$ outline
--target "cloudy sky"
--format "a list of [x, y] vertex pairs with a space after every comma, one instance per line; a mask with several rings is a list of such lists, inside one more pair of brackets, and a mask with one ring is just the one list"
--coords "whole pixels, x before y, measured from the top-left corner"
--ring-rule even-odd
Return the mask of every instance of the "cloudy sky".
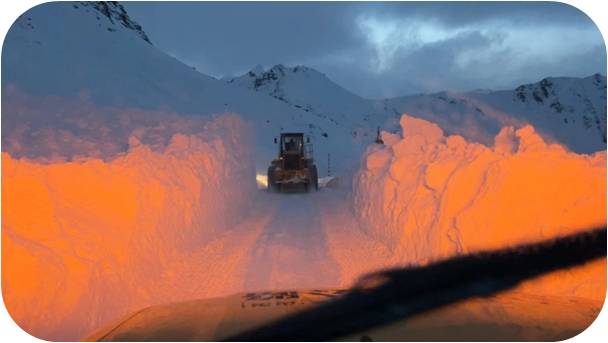
[[537, 81], [547, 76], [587, 76], [597, 72], [606, 74], [606, 51], [601, 34], [593, 22], [584, 14], [571, 6], [555, 2], [517, 3], [415, 3], [363, 3], [359, 2], [339, 3], [206, 3], [132, 2], [124, 4], [130, 15], [142, 25], [156, 46], [206, 74], [218, 77], [242, 74], [258, 64], [267, 68], [280, 63], [288, 66], [307, 65], [317, 69], [344, 87], [362, 96], [375, 98], [444, 90], [499, 89], [512, 88], [522, 83]]

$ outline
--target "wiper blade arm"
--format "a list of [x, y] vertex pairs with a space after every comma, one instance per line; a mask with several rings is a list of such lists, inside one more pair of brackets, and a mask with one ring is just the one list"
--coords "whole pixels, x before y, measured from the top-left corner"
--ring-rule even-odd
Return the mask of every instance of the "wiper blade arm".
[[423, 312], [475, 296], [486, 296], [509, 289], [528, 279], [550, 272], [579, 265], [606, 256], [606, 226], [571, 235], [538, 243], [522, 245], [517, 247], [456, 257], [421, 267], [398, 268], [379, 272], [363, 278], [363, 285], [376, 282], [380, 285], [371, 287], [356, 287], [337, 299], [279, 320], [275, 322], [228, 338], [229, 341], [310, 341], [333, 340], [382, 325], [386, 325]]

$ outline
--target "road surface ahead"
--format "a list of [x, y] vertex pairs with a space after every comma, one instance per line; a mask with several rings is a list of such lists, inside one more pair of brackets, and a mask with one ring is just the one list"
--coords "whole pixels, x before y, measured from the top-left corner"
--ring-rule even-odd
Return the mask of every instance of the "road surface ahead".
[[340, 271], [338, 266], [329, 254], [325, 231], [322, 226], [320, 208], [325, 201], [323, 192], [305, 193], [289, 193], [277, 194], [261, 192], [260, 199], [264, 204], [265, 210], [273, 214], [252, 249], [244, 283], [245, 290], [265, 290], [269, 289], [334, 287], [340, 284]]
[[240, 223], [211, 237], [198, 249], [181, 257], [175, 265], [167, 266], [165, 276], [157, 285], [160, 298], [166, 301], [179, 301], [228, 295], [239, 292], [312, 288], [342, 288], [350, 286], [359, 276], [394, 263], [390, 251], [383, 245], [365, 234], [358, 226], [347, 204], [344, 191], [337, 189], [323, 189], [317, 192], [305, 193], [270, 193], [260, 190], [251, 206], [251, 213]]

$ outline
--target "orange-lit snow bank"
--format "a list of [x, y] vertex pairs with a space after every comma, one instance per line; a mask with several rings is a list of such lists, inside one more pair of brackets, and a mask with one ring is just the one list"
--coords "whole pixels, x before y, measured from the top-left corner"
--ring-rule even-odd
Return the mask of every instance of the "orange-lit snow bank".
[[[496, 137], [494, 147], [468, 142], [459, 136], [446, 137], [438, 125], [403, 114], [401, 121], [403, 136], [387, 133], [382, 134], [385, 145], [371, 147], [363, 158], [363, 164], [354, 181], [354, 208], [367, 233], [389, 245], [401, 263], [418, 264], [455, 255], [537, 241], [606, 223], [606, 151], [591, 155], [579, 155], [565, 151], [561, 146], [547, 144], [528, 126], [518, 130], [506, 126]], [[606, 281], [605, 260], [591, 265], [583, 271], [579, 269], [543, 277], [546, 282], [525, 285], [526, 290], [546, 293], [566, 294], [603, 299]]]
[[[129, 150], [107, 161], [89, 158], [68, 162], [43, 163], [24, 159], [16, 159], [7, 153], [2, 153], [2, 285], [3, 297], [8, 310], [18, 324], [28, 332], [44, 339], [77, 339], [110, 320], [154, 303], [176, 300], [171, 295], [179, 296], [179, 285], [173, 285], [174, 291], [161, 291], [161, 284], [166, 286], [171, 274], [164, 271], [165, 267], [198, 248], [214, 237], [214, 233], [234, 224], [247, 213], [255, 187], [248, 126], [234, 114], [211, 119], [199, 119], [198, 133], [184, 134], [175, 133], [165, 147], [154, 149], [141, 143], [135, 132], [131, 137]], [[165, 123], [167, 127], [177, 126], [177, 122]], [[167, 296], [159, 300], [159, 293]]]

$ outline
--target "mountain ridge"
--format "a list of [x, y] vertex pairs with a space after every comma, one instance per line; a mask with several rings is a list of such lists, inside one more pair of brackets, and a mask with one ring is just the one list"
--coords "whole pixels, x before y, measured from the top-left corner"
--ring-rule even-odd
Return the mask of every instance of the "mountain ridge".
[[[559, 142], [578, 152], [592, 152], [606, 148], [606, 76], [596, 73], [586, 77], [547, 77], [535, 82], [522, 84], [512, 89], [458, 92], [446, 91], [408, 95], [377, 100], [364, 98], [346, 90], [322, 73], [313, 68], [301, 65], [289, 67], [279, 64], [265, 70], [257, 66], [243, 75], [231, 78], [227, 82], [249, 90], [264, 94], [316, 115], [330, 118], [337, 123], [344, 123], [346, 117], [359, 126], [378, 126], [395, 131], [398, 127], [398, 118], [403, 112], [436, 122], [449, 133], [459, 134], [491, 146], [494, 137], [503, 126], [533, 124], [549, 142]], [[328, 106], [326, 98], [330, 98], [340, 105]], [[342, 92], [349, 95], [345, 98], [335, 94]]]
[[[169, 111], [185, 115], [213, 115], [228, 112], [238, 113], [253, 125], [257, 137], [256, 154], [257, 169], [264, 172], [268, 162], [277, 152], [271, 138], [282, 131], [302, 131], [315, 141], [320, 171], [326, 170], [329, 154], [335, 156], [332, 165], [356, 165], [362, 151], [374, 142], [377, 128], [397, 133], [399, 119], [402, 113], [436, 122], [447, 134], [459, 134], [467, 139], [491, 146], [495, 136], [503, 126], [532, 124], [549, 141], [561, 143], [576, 152], [588, 153], [605, 149], [605, 76], [593, 76], [586, 78], [583, 85], [575, 79], [565, 83], [560, 79], [547, 78], [553, 85], [550, 90], [545, 86], [548, 96], [541, 103], [534, 100], [534, 94], [545, 96], [541, 85], [522, 88], [527, 102], [519, 101], [515, 90], [484, 92], [444, 92], [414, 95], [380, 100], [366, 99], [345, 89], [314, 68], [303, 66], [287, 67], [279, 64], [266, 70], [257, 66], [244, 75], [223, 82], [192, 68], [154, 46], [140, 35], [135, 22], [124, 26], [121, 7], [112, 7], [114, 12], [74, 3], [60, 2], [37, 6], [24, 13], [7, 34], [2, 59], [3, 132], [23, 124], [24, 117], [4, 111], [11, 100], [7, 88], [13, 87], [31, 96], [77, 98], [82, 97], [87, 105]], [[43, 109], [32, 109], [45, 123], [44, 116], [62, 116], [60, 110], [47, 106]], [[559, 96], [559, 105], [550, 106], [555, 102], [551, 90]], [[73, 127], [72, 135], [86, 134]], [[41, 124], [31, 121], [32, 130]], [[562, 114], [555, 111], [562, 106]]]

